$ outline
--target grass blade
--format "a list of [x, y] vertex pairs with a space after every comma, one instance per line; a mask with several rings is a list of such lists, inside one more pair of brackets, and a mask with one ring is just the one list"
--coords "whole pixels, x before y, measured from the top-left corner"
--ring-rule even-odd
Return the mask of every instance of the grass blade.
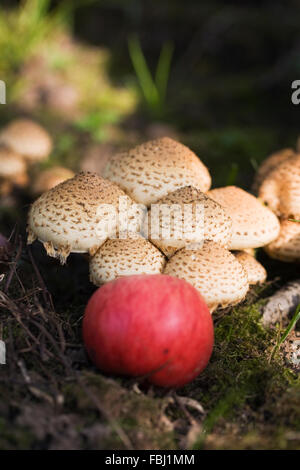
[[231, 167], [228, 174], [226, 182], [226, 186], [230, 186], [235, 184], [236, 182], [239, 170], [239, 165], [236, 163], [232, 163]]
[[299, 320], [300, 318], [300, 304], [299, 304], [296, 309], [296, 311], [294, 315], [286, 329], [280, 340], [278, 344], [278, 347], [284, 342], [288, 335], [294, 327]]
[[150, 71], [147, 63], [141, 48], [139, 40], [136, 36], [129, 37], [128, 44], [129, 54], [136, 74], [145, 99], [147, 103], [151, 108], [156, 107], [159, 101], [158, 91], [157, 90]]
[[252, 166], [255, 171], [258, 171], [259, 165], [256, 159], [252, 157], [251, 159], [250, 157], [250, 162]]
[[289, 334], [299, 320], [300, 318], [300, 304], [299, 304], [296, 309], [295, 313], [292, 318], [289, 324], [285, 330], [283, 334], [273, 350], [271, 355], [270, 358], [270, 362], [278, 350], [281, 345], [286, 339]]
[[155, 80], [156, 87], [158, 91], [161, 107], [163, 107], [165, 100], [168, 82], [169, 80], [171, 63], [174, 49], [174, 45], [170, 42], [166, 42], [163, 46], [160, 54], [156, 71]]

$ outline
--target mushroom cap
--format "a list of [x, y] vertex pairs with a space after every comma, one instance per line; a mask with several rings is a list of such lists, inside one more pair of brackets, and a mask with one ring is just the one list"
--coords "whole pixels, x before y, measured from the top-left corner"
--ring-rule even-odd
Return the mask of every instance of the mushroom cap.
[[[208, 197], [201, 191], [191, 186], [187, 186], [176, 190], [152, 204], [144, 225], [146, 229], [148, 223], [148, 237], [167, 257], [171, 256], [178, 250], [194, 243], [202, 244], [204, 240], [212, 240], [226, 247], [230, 244], [232, 233], [232, 222], [225, 209], [216, 202]], [[168, 238], [164, 238], [164, 228]]]
[[135, 233], [135, 237], [123, 239], [122, 238], [112, 239], [108, 239], [98, 250], [94, 256], [90, 259], [90, 279], [93, 284], [100, 285], [120, 277], [139, 274], [157, 274], [162, 272], [165, 264], [165, 258], [160, 251], [147, 240]]
[[264, 179], [277, 167], [283, 162], [296, 155], [292, 148], [285, 148], [272, 154], [262, 162], [258, 169], [254, 179], [253, 187], [253, 191], [257, 192]]
[[21, 175], [26, 175], [27, 167], [23, 157], [19, 154], [7, 147], [0, 144], [0, 177], [14, 182], [17, 178], [17, 181]]
[[104, 171], [103, 175], [110, 180], [115, 182], [137, 202], [149, 205], [171, 192], [181, 187], [191, 185], [205, 192], [210, 188], [211, 182], [211, 178], [207, 168], [195, 154], [186, 146], [168, 137], [165, 137], [144, 143], [126, 152], [115, 155], [110, 159]]
[[258, 193], [262, 201], [267, 204], [270, 209], [278, 215], [287, 218], [300, 218], [300, 154], [296, 154], [283, 162], [278, 166], [265, 178], [260, 187]]
[[261, 203], [256, 197], [237, 187], [233, 186], [222, 187], [224, 188], [213, 189], [206, 194], [224, 207], [231, 218], [233, 224], [232, 229], [233, 233], [231, 242], [229, 246], [230, 250], [242, 250], [246, 248], [257, 248], [265, 245], [276, 239], [279, 233], [280, 227], [279, 221], [275, 214]]
[[49, 190], [68, 179], [69, 179], [75, 176], [74, 172], [67, 168], [56, 166], [58, 167], [54, 167], [44, 170], [40, 171], [33, 180], [31, 188], [31, 193], [37, 196]]
[[[43, 243], [49, 256], [60, 257], [62, 264], [71, 252], [89, 252], [92, 256], [109, 236], [113, 235], [118, 230], [118, 213], [120, 198], [129, 206], [134, 203], [119, 187], [96, 174], [82, 172], [53, 188], [40, 196], [31, 206], [28, 217], [28, 243], [30, 244], [37, 238]], [[108, 218], [111, 222], [105, 223]]]
[[272, 258], [288, 262], [300, 262], [300, 223], [287, 220], [283, 220], [281, 223], [280, 232], [278, 238], [268, 245], [264, 247], [264, 249], [268, 255]]
[[244, 269], [232, 253], [217, 243], [210, 241], [205, 241], [201, 249], [195, 250], [184, 249], [180, 250], [167, 262], [164, 273], [183, 279], [190, 283], [199, 290], [207, 304], [211, 312], [220, 307], [225, 307], [236, 304], [244, 299], [248, 290], [249, 286], [247, 275]]
[[24, 156], [29, 162], [40, 161], [46, 159], [49, 155], [52, 149], [52, 139], [46, 130], [38, 124], [28, 119], [16, 119], [3, 128], [0, 133], [0, 143], [2, 143], [9, 147], [16, 152]]
[[244, 251], [238, 251], [233, 254], [241, 264], [246, 272], [250, 286], [251, 285], [264, 283], [267, 277], [267, 273], [263, 265], [256, 260], [255, 257], [249, 254]]

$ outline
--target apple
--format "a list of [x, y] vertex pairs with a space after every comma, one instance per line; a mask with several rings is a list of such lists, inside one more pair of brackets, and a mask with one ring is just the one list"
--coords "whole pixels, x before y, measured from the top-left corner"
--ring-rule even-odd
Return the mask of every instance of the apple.
[[87, 304], [83, 320], [83, 338], [87, 353], [96, 366], [104, 372], [137, 377], [143, 377], [153, 384], [164, 387], [179, 387], [193, 380], [206, 366], [212, 353], [214, 338], [212, 317], [200, 293], [191, 285], [185, 281], [168, 275], [155, 274], [153, 275], [137, 275], [125, 277], [109, 282], [95, 291]]

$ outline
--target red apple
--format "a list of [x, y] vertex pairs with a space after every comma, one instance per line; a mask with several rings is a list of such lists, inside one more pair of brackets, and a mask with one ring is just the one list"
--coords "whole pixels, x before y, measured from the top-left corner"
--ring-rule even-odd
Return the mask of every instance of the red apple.
[[214, 338], [212, 317], [200, 293], [186, 281], [166, 275], [138, 275], [121, 278], [107, 283], [93, 294], [87, 305], [83, 321], [83, 338], [88, 354], [95, 365], [105, 372], [131, 376], [146, 376], [149, 382], [163, 387], [178, 387], [190, 382], [206, 367], [212, 353]]

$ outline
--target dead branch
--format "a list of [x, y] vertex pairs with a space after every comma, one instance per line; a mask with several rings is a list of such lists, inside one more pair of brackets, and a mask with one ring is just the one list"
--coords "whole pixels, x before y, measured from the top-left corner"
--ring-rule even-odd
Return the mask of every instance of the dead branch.
[[265, 326], [272, 326], [276, 323], [282, 321], [282, 322], [287, 321], [289, 317], [295, 310], [300, 302], [300, 279], [293, 281], [288, 283], [280, 289], [273, 295], [269, 298], [262, 310], [262, 321]]

